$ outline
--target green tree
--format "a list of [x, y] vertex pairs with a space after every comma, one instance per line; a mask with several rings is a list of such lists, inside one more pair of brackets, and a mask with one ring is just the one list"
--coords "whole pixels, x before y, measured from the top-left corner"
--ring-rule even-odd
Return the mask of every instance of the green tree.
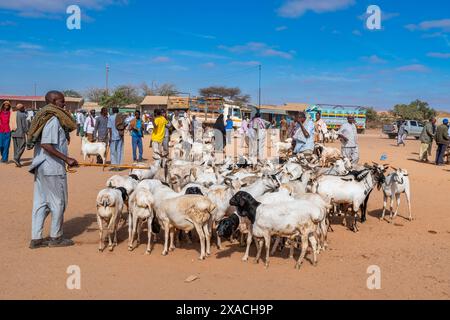
[[391, 112], [395, 117], [404, 119], [413, 120], [426, 120], [433, 116], [436, 116], [437, 112], [434, 109], [430, 108], [428, 103], [420, 100], [416, 100], [407, 105], [405, 104], [399, 104], [395, 106]]
[[211, 97], [223, 98], [227, 98], [236, 102], [240, 104], [247, 104], [250, 100], [250, 96], [243, 94], [240, 88], [236, 87], [214, 86], [203, 88], [198, 91], [200, 95], [208, 98]]
[[366, 107], [366, 118], [368, 122], [376, 122], [380, 120], [380, 118], [376, 110], [372, 107], [368, 107], [367, 109]]
[[78, 98], [82, 98], [82, 95], [81, 94], [74, 90], [64, 90], [63, 93], [65, 97], [71, 97]]
[[108, 97], [108, 95], [106, 89], [100, 88], [91, 88], [86, 91], [86, 97], [90, 100], [88, 101], [99, 103], [103, 100]]

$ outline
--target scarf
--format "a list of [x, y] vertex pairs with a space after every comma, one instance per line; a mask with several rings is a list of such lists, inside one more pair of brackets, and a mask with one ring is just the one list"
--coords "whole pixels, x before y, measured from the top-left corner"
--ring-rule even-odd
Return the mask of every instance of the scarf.
[[73, 119], [71, 115], [68, 111], [55, 106], [56, 105], [49, 104], [42, 108], [34, 117], [29, 129], [27, 133], [27, 149], [29, 150], [33, 149], [35, 145], [40, 139], [43, 130], [46, 124], [53, 116], [57, 117], [60, 124], [65, 132], [67, 140], [70, 140], [70, 133], [76, 129], [76, 123]]

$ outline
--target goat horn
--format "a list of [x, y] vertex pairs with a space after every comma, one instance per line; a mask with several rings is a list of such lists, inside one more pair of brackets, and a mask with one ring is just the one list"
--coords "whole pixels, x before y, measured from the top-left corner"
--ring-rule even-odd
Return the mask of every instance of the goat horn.
[[392, 167], [391, 167], [393, 170], [398, 171], [398, 168]]

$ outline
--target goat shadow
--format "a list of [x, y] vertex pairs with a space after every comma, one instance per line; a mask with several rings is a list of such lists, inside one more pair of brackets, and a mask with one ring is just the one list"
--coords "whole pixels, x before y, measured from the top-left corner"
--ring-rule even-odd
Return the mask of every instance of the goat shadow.
[[[375, 210], [368, 212], [368, 215], [379, 220], [382, 216], [383, 209], [378, 209], [376, 210]], [[398, 224], [398, 218], [400, 218], [405, 221], [408, 222], [409, 220], [409, 218], [401, 215], [399, 212], [396, 218], [392, 223], [396, 226], [402, 226], [404, 225]], [[388, 207], [387, 207], [385, 215], [384, 222], [391, 222], [390, 217], [389, 204], [388, 202]], [[394, 201], [394, 207], [393, 209], [395, 213], [396, 207], [396, 201]]]
[[90, 214], [87, 214], [82, 217], [76, 217], [65, 222], [64, 223], [64, 231], [65, 235], [69, 238], [73, 238], [78, 236], [82, 234], [86, 231], [88, 232], [92, 230], [88, 229], [93, 223], [97, 221], [96, 214], [88, 213]]

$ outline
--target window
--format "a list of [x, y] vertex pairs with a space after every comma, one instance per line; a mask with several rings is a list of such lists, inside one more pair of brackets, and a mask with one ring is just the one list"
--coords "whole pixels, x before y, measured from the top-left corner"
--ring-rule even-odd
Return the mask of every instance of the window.
[[240, 118], [241, 118], [241, 110], [236, 108], [234, 108], [232, 113], [233, 117]]
[[415, 121], [410, 121], [410, 125], [413, 126], [417, 126], [417, 122]]

